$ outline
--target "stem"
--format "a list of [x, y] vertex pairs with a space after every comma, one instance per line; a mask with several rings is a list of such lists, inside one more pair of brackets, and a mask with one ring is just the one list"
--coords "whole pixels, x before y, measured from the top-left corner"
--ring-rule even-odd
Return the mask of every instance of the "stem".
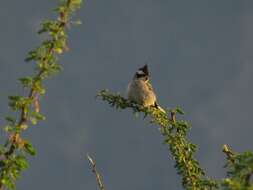
[[[50, 70], [45, 67], [39, 67], [40, 69], [36, 75], [32, 78], [32, 82], [27, 97], [21, 97], [30, 102], [20, 105], [22, 106], [17, 109], [20, 110], [20, 115], [19, 119], [13, 126], [15, 127], [15, 131], [12, 131], [9, 137], [4, 145], [5, 151], [2, 155], [3, 157], [0, 161], [6, 163], [12, 163], [13, 159], [15, 159], [15, 152], [19, 149], [21, 154], [23, 151], [23, 145], [19, 144], [26, 142], [20, 136], [21, 132], [25, 130], [23, 126], [28, 125], [28, 121], [30, 120], [29, 115], [29, 109], [32, 104], [37, 100], [39, 94], [42, 94], [38, 90], [37, 83], [42, 81], [46, 77], [47, 77]], [[45, 47], [45, 53], [41, 56], [43, 57], [35, 58], [30, 59], [36, 61], [45, 66], [52, 66], [57, 63], [51, 61], [52, 57], [56, 56], [57, 52], [54, 50], [60, 45], [57, 45], [60, 39], [66, 40], [65, 33], [65, 28], [68, 23], [70, 14], [75, 11], [80, 6], [73, 0], [67, 0], [59, 6], [59, 9], [63, 7], [63, 11], [58, 11], [60, 19], [56, 21], [51, 21], [56, 23], [56, 29], [52, 29], [54, 35], [51, 35], [50, 30], [46, 30], [51, 38], [49, 39], [50, 45]], [[17, 174], [13, 175], [9, 170], [10, 164], [6, 164], [8, 165], [3, 165], [0, 169], [1, 174], [0, 177], [0, 190], [7, 186], [8, 188], [15, 186], [14, 182], [17, 178]], [[35, 107], [33, 107], [34, 111], [38, 113]], [[10, 182], [6, 183], [6, 178]], [[44, 47], [43, 46], [44, 41], [40, 47]], [[19, 172], [23, 169], [19, 169], [21, 170], [15, 172]], [[39, 106], [37, 101], [36, 105]], [[23, 165], [19, 167], [24, 167]]]
[[[36, 79], [39, 79], [45, 72], [45, 70], [41, 69], [35, 77], [34, 76], [34, 81], [29, 93], [27, 97], [27, 98], [32, 100], [33, 103], [34, 99], [35, 87], [34, 89], [35, 85]], [[27, 124], [28, 120], [27, 116], [25, 112], [26, 106], [23, 106], [21, 110], [20, 117], [17, 127], [21, 129], [21, 126], [25, 124]], [[4, 154], [6, 157], [7, 158], [14, 153], [17, 147], [15, 146], [15, 142], [11, 142], [11, 144], [9, 150], [4, 153], [6, 154]], [[47, 55], [51, 55], [53, 52], [53, 44], [48, 50], [48, 51]], [[48, 64], [48, 60], [43, 58], [44, 64]], [[19, 133], [15, 133], [15, 135], [20, 134], [21, 132]], [[5, 144], [8, 145], [8, 143]]]
[[218, 185], [217, 182], [206, 177], [204, 172], [197, 160], [194, 158], [194, 154], [196, 151], [196, 146], [188, 141], [186, 135], [189, 128], [188, 124], [184, 121], [180, 121], [176, 120], [176, 113], [183, 114], [181, 110], [177, 108], [168, 112], [170, 114], [170, 118], [168, 118], [167, 114], [153, 107], [144, 107], [135, 103], [131, 102], [118, 94], [109, 93], [108, 91], [103, 90], [96, 95], [104, 101], [106, 101], [113, 107], [124, 109], [129, 108], [133, 109], [134, 112], [142, 112], [145, 116], [149, 116], [152, 124], [155, 124], [159, 126], [160, 131], [164, 138], [164, 142], [168, 147], [176, 163], [175, 166], [182, 178], [182, 184], [185, 189], [190, 190], [198, 190], [217, 189]]
[[94, 173], [96, 178], [97, 184], [100, 190], [105, 190], [104, 186], [102, 182], [101, 176], [96, 168], [96, 164], [94, 160], [87, 154], [87, 158], [92, 168], [92, 172]]

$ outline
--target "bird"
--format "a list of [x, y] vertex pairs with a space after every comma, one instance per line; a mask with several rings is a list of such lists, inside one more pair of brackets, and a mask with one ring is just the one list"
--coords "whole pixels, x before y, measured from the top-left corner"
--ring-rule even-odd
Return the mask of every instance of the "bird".
[[129, 83], [127, 89], [127, 96], [130, 101], [138, 104], [144, 107], [154, 107], [165, 113], [166, 113], [164, 109], [158, 105], [156, 95], [150, 82], [150, 76], [148, 66], [146, 63], [145, 65], [137, 70], [132, 79]]

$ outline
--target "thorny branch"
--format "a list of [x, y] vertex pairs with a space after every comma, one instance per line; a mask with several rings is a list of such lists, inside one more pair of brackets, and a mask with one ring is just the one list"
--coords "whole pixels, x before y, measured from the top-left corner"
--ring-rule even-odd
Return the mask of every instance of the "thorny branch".
[[73, 23], [71, 20], [71, 14], [80, 7], [82, 0], [66, 0], [60, 2], [58, 7], [54, 11], [59, 13], [58, 18], [54, 20], [46, 20], [41, 24], [41, 28], [38, 32], [39, 34], [46, 33], [49, 38], [41, 43], [41, 45], [34, 50], [30, 51], [24, 61], [34, 61], [36, 64], [36, 74], [33, 76], [24, 77], [19, 79], [23, 86], [29, 89], [27, 96], [9, 96], [9, 107], [15, 111], [19, 111], [19, 117], [18, 121], [12, 117], [6, 117], [8, 124], [4, 126], [4, 130], [8, 133], [8, 137], [4, 146], [0, 146], [0, 190], [7, 188], [10, 189], [15, 189], [15, 182], [20, 175], [21, 171], [28, 167], [26, 156], [26, 153], [33, 155], [35, 154], [35, 150], [29, 141], [21, 137], [21, 133], [28, 128], [29, 121], [30, 123], [35, 125], [39, 120], [43, 120], [46, 118], [39, 113], [39, 96], [45, 93], [45, 89], [42, 85], [42, 81], [54, 73], [60, 71], [61, 67], [57, 62], [58, 55], [68, 50], [67, 43], [66, 45], [67, 40], [66, 27]]
[[[168, 145], [168, 147], [175, 161], [175, 167], [182, 178], [182, 183], [183, 187], [187, 190], [216, 190], [218, 186], [217, 182], [207, 177], [204, 172], [197, 160], [194, 157], [197, 147], [193, 144], [187, 139], [187, 133], [189, 126], [186, 121], [176, 119], [176, 114], [184, 115], [184, 112], [178, 108], [167, 110], [167, 113], [162, 112], [154, 107], [144, 107], [140, 105], [134, 103], [123, 97], [117, 93], [111, 93], [107, 90], [102, 90], [96, 95], [104, 101], [108, 101], [109, 105], [118, 109], [122, 109], [131, 108], [135, 114], [140, 112], [144, 114], [144, 116], [149, 116], [150, 122], [158, 126], [161, 133], [164, 138], [164, 144]], [[167, 114], [170, 114], [169, 118]]]

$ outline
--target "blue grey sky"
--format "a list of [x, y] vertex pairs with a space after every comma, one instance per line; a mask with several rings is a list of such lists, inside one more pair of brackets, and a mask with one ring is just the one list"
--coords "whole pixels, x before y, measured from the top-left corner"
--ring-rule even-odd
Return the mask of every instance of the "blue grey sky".
[[[236, 151], [252, 150], [252, 106], [253, 58], [252, 53], [253, 45], [253, 2], [248, 0], [195, 0], [191, 1], [183, 0], [86, 0], [84, 5], [77, 15], [83, 22], [82, 26], [69, 30], [69, 41], [70, 51], [59, 59], [65, 70], [57, 76], [46, 81], [47, 93], [41, 100], [42, 113], [47, 117], [46, 121], [30, 128], [24, 135], [32, 141], [37, 150], [37, 156], [29, 158], [30, 166], [23, 174], [17, 185], [17, 189], [56, 190], [54, 189], [69, 190], [97, 189], [95, 179], [85, 158], [86, 152], [95, 157], [98, 168], [101, 172], [106, 189], [111, 190], [115, 189], [126, 190], [182, 189], [179, 177], [173, 167], [174, 163], [169, 154], [156, 127], [141, 118], [135, 118], [130, 110], [118, 111], [111, 108], [105, 103], [94, 98], [97, 91], [105, 88], [125, 94], [126, 86], [136, 69], [148, 61], [152, 78], [152, 82], [160, 103], [164, 107], [181, 107], [186, 113], [185, 119], [191, 123], [192, 128], [189, 133], [189, 139], [199, 147], [196, 156], [209, 177], [218, 178], [225, 177], [224, 160], [221, 148], [224, 143], [228, 144]], [[0, 105], [1, 124], [3, 125], [5, 116], [10, 112], [7, 105], [7, 96], [26, 93], [18, 86], [17, 78], [30, 74], [33, 70], [32, 64], [23, 61], [27, 52], [37, 46], [42, 38], [36, 35], [39, 24], [44, 18], [53, 18], [52, 9], [58, 4], [56, 0], [14, 0], [1, 2], [0, 11], [1, 32], [0, 39], [0, 80], [1, 84]]]

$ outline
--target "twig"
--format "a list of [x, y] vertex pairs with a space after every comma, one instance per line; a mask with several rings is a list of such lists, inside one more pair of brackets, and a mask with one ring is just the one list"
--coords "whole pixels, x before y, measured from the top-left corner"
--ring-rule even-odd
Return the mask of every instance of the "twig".
[[223, 146], [223, 150], [222, 151], [226, 154], [227, 158], [227, 160], [232, 161], [230, 162], [234, 163], [234, 158], [233, 157], [234, 153], [229, 149], [228, 145], [224, 144]]
[[87, 158], [92, 168], [92, 172], [95, 174], [97, 183], [100, 190], [105, 190], [104, 186], [102, 182], [101, 176], [97, 170], [96, 168], [96, 164], [94, 160], [87, 154]]
[[[96, 95], [104, 101], [108, 101], [109, 105], [118, 109], [122, 109], [131, 108], [134, 113], [141, 112], [146, 116], [150, 116], [150, 123], [160, 126], [161, 132], [164, 138], [164, 144], [168, 145], [168, 147], [172, 154], [174, 160], [176, 161], [175, 168], [177, 168], [178, 172], [182, 177], [182, 183], [184, 188], [188, 190], [200, 190], [211, 189], [213, 190], [218, 189], [218, 183], [215, 181], [206, 177], [204, 172], [199, 163], [194, 157], [194, 153], [196, 152], [196, 145], [192, 144], [187, 138], [187, 133], [189, 126], [186, 121], [178, 120], [176, 118], [176, 113], [183, 114], [183, 112], [178, 108], [169, 111], [165, 113], [154, 107], [144, 107], [140, 105], [134, 103], [123, 97], [117, 93], [111, 93], [107, 90], [102, 90]], [[170, 115], [168, 118], [168, 112]]]
[[3, 148], [1, 145], [1, 157], [0, 178], [0, 190], [7, 189], [14, 189], [16, 180], [20, 175], [21, 171], [27, 168], [28, 164], [24, 153], [31, 155], [35, 155], [35, 151], [30, 142], [21, 138], [21, 133], [27, 129], [29, 122], [36, 124], [38, 120], [44, 120], [42, 115], [39, 112], [39, 101], [38, 103], [39, 94], [44, 94], [45, 90], [42, 86], [42, 81], [53, 73], [60, 70], [60, 66], [57, 62], [57, 55], [61, 54], [65, 50], [66, 52], [66, 45], [67, 35], [64, 33], [68, 23], [71, 23], [70, 18], [71, 14], [80, 6], [82, 0], [64, 0], [55, 10], [59, 15], [57, 20], [49, 20], [42, 22], [40, 31], [38, 31], [39, 34], [47, 32], [48, 36], [48, 39], [42, 42], [36, 49], [29, 52], [25, 60], [26, 61], [34, 61], [37, 65], [38, 72], [35, 76], [20, 78], [23, 87], [28, 87], [29, 91], [27, 96], [9, 96], [9, 107], [15, 111], [19, 111], [20, 116], [18, 121], [12, 119], [5, 119], [12, 124], [10, 125], [5, 125], [5, 131], [9, 134]]

